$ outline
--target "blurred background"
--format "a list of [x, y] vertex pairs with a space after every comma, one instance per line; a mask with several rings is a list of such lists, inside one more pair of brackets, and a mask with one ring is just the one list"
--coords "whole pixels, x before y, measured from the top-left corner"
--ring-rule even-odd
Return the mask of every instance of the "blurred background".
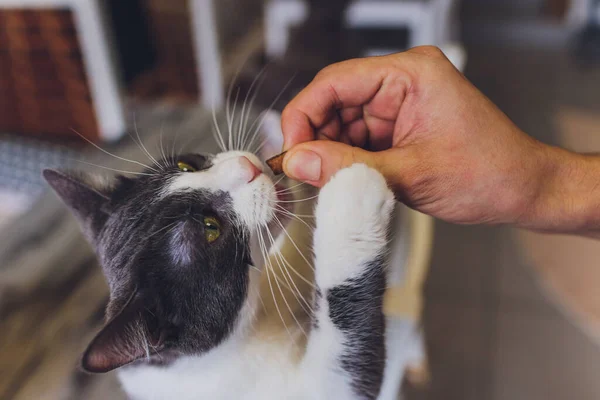
[[[280, 108], [324, 66], [343, 59], [400, 51], [419, 44], [437, 44], [463, 73], [529, 134], [545, 142], [584, 152], [600, 151], [600, 0], [187, 0], [0, 0], [0, 399], [123, 399], [111, 374], [97, 378], [81, 374], [75, 369], [79, 354], [100, 325], [107, 296], [103, 278], [73, 219], [41, 180], [40, 169], [72, 165], [113, 170], [131, 170], [131, 164], [105, 155], [93, 143], [121, 157], [144, 160], [140, 142], [154, 154], [164, 145], [174, 148], [211, 147], [212, 108], [221, 119], [229, 85], [234, 80], [241, 98], [258, 86], [255, 109]], [[425, 292], [424, 324], [433, 380], [428, 387], [405, 386], [407, 399], [550, 400], [600, 398], [600, 290], [600, 243], [586, 239], [535, 234], [509, 228], [461, 227], [438, 222]], [[251, 83], [267, 65], [259, 86]]]

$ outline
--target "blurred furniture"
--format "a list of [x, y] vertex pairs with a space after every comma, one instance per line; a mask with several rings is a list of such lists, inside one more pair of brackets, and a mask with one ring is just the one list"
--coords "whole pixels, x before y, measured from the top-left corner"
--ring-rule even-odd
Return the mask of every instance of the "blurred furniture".
[[[197, 102], [199, 97], [198, 72], [195, 54], [189, 5], [187, 1], [157, 0], [139, 0], [141, 10], [136, 17], [142, 19], [145, 26], [141, 27], [149, 35], [152, 54], [154, 58], [152, 66], [136, 76], [128, 88], [128, 95], [136, 99], [147, 100], [155, 100], [159, 98], [163, 101], [182, 103]], [[125, 24], [130, 20], [129, 16], [122, 16]], [[139, 46], [139, 41], [130, 44], [132, 48]], [[123, 0], [110, 0], [114, 3], [118, 3]], [[125, 67], [124, 57], [121, 57], [122, 63]]]
[[[350, 0], [343, 19], [346, 25], [351, 28], [408, 28], [410, 37], [408, 47], [427, 44], [440, 46], [458, 68], [464, 64], [465, 55], [461, 45], [453, 41], [455, 28], [453, 17], [454, 0]], [[218, 108], [224, 104], [224, 69], [232, 66], [222, 60], [224, 55], [221, 49], [218, 19], [218, 7], [223, 7], [220, 3], [209, 0], [190, 0], [190, 7], [199, 81], [202, 92], [202, 105], [211, 108]], [[300, 0], [268, 0], [264, 10], [264, 38], [267, 58], [280, 59], [288, 48], [291, 29], [306, 21], [310, 11], [307, 2]], [[397, 48], [388, 49], [374, 48], [368, 50], [366, 56], [405, 50], [400, 44]]]
[[221, 60], [221, 53], [219, 49], [218, 33], [214, 5], [212, 0], [190, 0], [191, 16], [192, 15], [195, 44], [195, 50], [197, 57], [197, 64], [199, 83], [203, 93], [202, 102], [206, 107], [215, 108], [222, 106], [224, 103], [224, 93]]
[[125, 121], [117, 76], [112, 60], [101, 2], [94, 0], [0, 0], [0, 130], [13, 133], [43, 136], [73, 136], [72, 128], [92, 140], [116, 140], [125, 132]]
[[[409, 28], [409, 48], [421, 45], [436, 45], [442, 47], [450, 40], [451, 24], [451, 13], [454, 0], [354, 0], [347, 8], [345, 18], [347, 25], [353, 28]], [[272, 0], [267, 3], [265, 14], [266, 42], [266, 51], [268, 56], [275, 58], [282, 57], [288, 44], [290, 29], [305, 20], [308, 13], [308, 7], [305, 1], [299, 0]], [[385, 50], [389, 52], [405, 50], [397, 47], [397, 49], [372, 49], [367, 55], [378, 54]]]
[[201, 101], [205, 107], [217, 109], [224, 105], [224, 81], [229, 77], [238, 73], [241, 66], [254, 53], [262, 46], [262, 34], [259, 40], [256, 35], [262, 12], [262, 0], [245, 0], [241, 2], [237, 0], [189, 0], [197, 72], [200, 90], [202, 92]]
[[591, 0], [588, 5], [588, 18], [585, 25], [577, 35], [577, 42], [575, 48], [575, 54], [579, 61], [584, 63], [595, 64], [600, 63], [600, 0]]
[[566, 12], [566, 25], [573, 29], [579, 29], [586, 25], [590, 20], [594, 18], [594, 12], [598, 13], [596, 18], [600, 19], [600, 7], [596, 8], [594, 4], [597, 4], [596, 0], [570, 0]]

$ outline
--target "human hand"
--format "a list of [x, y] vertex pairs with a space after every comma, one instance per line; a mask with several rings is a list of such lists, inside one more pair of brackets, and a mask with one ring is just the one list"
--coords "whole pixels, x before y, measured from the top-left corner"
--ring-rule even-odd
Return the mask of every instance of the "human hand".
[[309, 85], [288, 104], [282, 115], [284, 149], [289, 150], [284, 160], [284, 171], [289, 176], [320, 187], [338, 170], [357, 162], [365, 163], [379, 170], [386, 178], [398, 198], [417, 210], [451, 222], [471, 224], [478, 223], [516, 223], [536, 228], [537, 223], [529, 220], [541, 194], [547, 191], [546, 185], [555, 171], [551, 148], [526, 135], [455, 68], [439, 49], [432, 47], [419, 47], [402, 53], [387, 56], [351, 60], [329, 66], [320, 72]]

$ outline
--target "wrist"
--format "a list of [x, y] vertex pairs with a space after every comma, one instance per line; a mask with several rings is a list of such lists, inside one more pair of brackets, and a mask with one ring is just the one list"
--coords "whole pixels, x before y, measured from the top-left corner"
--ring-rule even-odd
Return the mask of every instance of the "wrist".
[[529, 208], [528, 212], [524, 214], [518, 225], [522, 227], [545, 232], [564, 233], [571, 233], [592, 236], [600, 236], [600, 157], [575, 153], [557, 147], [545, 146], [544, 153], [543, 171], [540, 175], [539, 189]]

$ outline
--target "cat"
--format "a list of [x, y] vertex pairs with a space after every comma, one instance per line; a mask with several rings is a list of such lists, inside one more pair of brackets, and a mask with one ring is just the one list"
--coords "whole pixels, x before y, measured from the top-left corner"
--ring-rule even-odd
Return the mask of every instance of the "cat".
[[239, 139], [237, 146], [227, 146], [218, 154], [186, 154], [164, 157], [134, 177], [117, 175], [111, 183], [81, 172], [44, 170], [45, 179], [75, 215], [87, 240], [94, 247], [111, 292], [104, 326], [83, 354], [81, 365], [85, 371], [99, 374], [117, 369], [123, 389], [133, 399], [375, 399], [380, 394], [386, 365], [385, 320], [382, 309], [386, 280], [390, 221], [396, 200], [380, 173], [360, 163], [339, 171], [319, 192], [314, 209], [314, 222], [301, 217], [313, 208], [313, 190], [271, 175], [261, 158], [281, 146], [280, 137], [265, 137], [262, 152], [247, 152]]

